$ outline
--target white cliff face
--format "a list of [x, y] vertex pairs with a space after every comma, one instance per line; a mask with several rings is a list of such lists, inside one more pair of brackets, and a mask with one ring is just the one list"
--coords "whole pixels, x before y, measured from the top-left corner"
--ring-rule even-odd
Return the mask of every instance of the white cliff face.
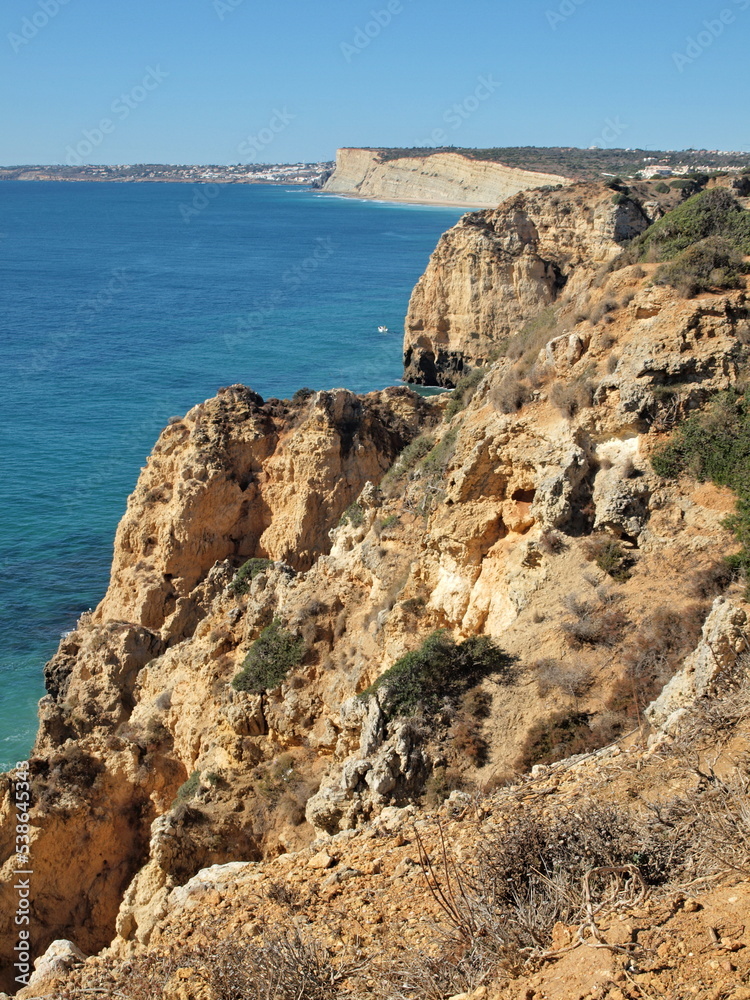
[[496, 206], [502, 201], [521, 191], [546, 185], [570, 184], [570, 180], [561, 176], [518, 169], [487, 161], [473, 160], [456, 153], [441, 153], [426, 157], [407, 157], [381, 162], [377, 151], [366, 149], [339, 149], [337, 153], [336, 169], [323, 188], [324, 192], [352, 195], [357, 197], [409, 202], [420, 201], [479, 208]]

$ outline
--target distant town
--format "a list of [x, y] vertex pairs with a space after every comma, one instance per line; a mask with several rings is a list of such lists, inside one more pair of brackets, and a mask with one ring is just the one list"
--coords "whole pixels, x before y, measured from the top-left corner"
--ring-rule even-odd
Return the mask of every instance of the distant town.
[[79, 166], [57, 165], [35, 165], [0, 167], [0, 180], [50, 181], [170, 182], [202, 184], [219, 183], [256, 183], [295, 184], [319, 187], [334, 169], [334, 162], [322, 162], [285, 164], [201, 165], [132, 164], [116, 165], [83, 165]]
[[[593, 180], [617, 176], [628, 178], [677, 178], [704, 173], [737, 173], [750, 171], [750, 153], [713, 150], [662, 151], [631, 149], [605, 149], [594, 146], [588, 149], [569, 147], [508, 147], [488, 149], [449, 147], [375, 149], [383, 162], [404, 157], [428, 157], [441, 152], [452, 152], [477, 160], [487, 160], [522, 169], [553, 172], [574, 180]], [[148, 164], [96, 165], [24, 165], [0, 167], [0, 180], [49, 181], [169, 182], [201, 184], [252, 183], [302, 185], [319, 188], [333, 172], [336, 163], [332, 161], [274, 164], [196, 165]]]

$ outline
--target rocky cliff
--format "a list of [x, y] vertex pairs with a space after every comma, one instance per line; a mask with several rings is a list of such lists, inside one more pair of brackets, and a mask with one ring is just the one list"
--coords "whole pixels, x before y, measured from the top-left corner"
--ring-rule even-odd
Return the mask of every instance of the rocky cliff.
[[428, 385], [452, 386], [465, 368], [484, 364], [501, 352], [505, 341], [529, 320], [565, 295], [569, 298], [590, 285], [597, 270], [617, 256], [624, 242], [644, 231], [659, 211], [658, 205], [628, 199], [614, 204], [612, 191], [607, 186], [575, 185], [555, 193], [533, 191], [516, 195], [495, 210], [469, 214], [442, 237], [425, 272], [412, 294], [405, 326], [404, 353], [405, 380]]
[[391, 201], [448, 204], [478, 208], [495, 206], [517, 192], [546, 185], [570, 184], [569, 179], [556, 175], [523, 170], [488, 161], [473, 160], [457, 153], [441, 153], [426, 157], [405, 157], [382, 161], [377, 150], [345, 148], [337, 151], [336, 168], [323, 187], [324, 192]]
[[[643, 915], [635, 877], [662, 878], [648, 859], [675, 855], [638, 825], [637, 844], [617, 861], [605, 844], [584, 871], [611, 868], [622, 881], [602, 887], [612, 948], [589, 969], [585, 940], [603, 943], [601, 922], [574, 924], [575, 908], [512, 911], [513, 940], [481, 922], [487, 909], [453, 910], [453, 945], [443, 944], [414, 914], [445, 918], [435, 880], [448, 901], [458, 872], [481, 871], [483, 845], [502, 842], [520, 814], [531, 823], [518, 834], [526, 844], [560, 823], [583, 801], [626, 812], [588, 815], [592, 830], [631, 830], [631, 806], [643, 798], [690, 840], [688, 805], [665, 813], [667, 797], [718, 794], [714, 779], [686, 764], [724, 695], [736, 701], [744, 672], [746, 606], [741, 584], [722, 571], [721, 557], [737, 545], [725, 522], [735, 503], [729, 491], [688, 477], [668, 481], [656, 474], [648, 458], [670, 427], [742, 378], [750, 337], [748, 285], [686, 297], [652, 281], [656, 263], [609, 265], [618, 235], [641, 231], [647, 211], [613, 201], [596, 185], [516, 198], [486, 239], [493, 257], [549, 260], [567, 280], [546, 297], [542, 277], [530, 279], [516, 298], [488, 304], [498, 325], [531, 324], [515, 357], [507, 347], [462, 393], [423, 400], [405, 387], [359, 397], [342, 390], [267, 403], [246, 387], [231, 386], [165, 428], [142, 474], [117, 534], [111, 584], [101, 606], [81, 619], [48, 665], [39, 736], [30, 762], [31, 948], [39, 956], [56, 938], [68, 938], [92, 958], [66, 983], [54, 979], [81, 960], [69, 945], [54, 945], [27, 996], [128, 985], [130, 995], [202, 1000], [228, 995], [211, 971], [239, 953], [252, 968], [305, 968], [324, 996], [395, 997], [406, 981], [415, 995], [449, 996], [495, 984], [495, 996], [516, 998], [530, 984], [527, 961], [555, 962], [569, 992], [587, 995], [576, 974], [633, 975], [623, 906]], [[4, 776], [0, 811], [2, 946], [8, 988], [14, 938], [14, 775]], [[744, 752], [743, 711], [722, 717], [721, 781], [739, 780], [732, 755]], [[474, 274], [478, 244], [451, 234], [452, 269]], [[435, 811], [441, 801], [443, 832], [460, 856], [458, 869], [444, 854]], [[515, 899], [543, 890], [527, 871]], [[663, 923], [696, 934], [667, 904]], [[652, 709], [652, 746], [642, 711], [674, 679]], [[235, 683], [250, 661], [259, 671], [253, 684]], [[583, 199], [574, 219], [555, 198]], [[718, 941], [742, 942], [742, 931], [727, 927]], [[394, 690], [411, 709], [394, 711]], [[711, 797], [713, 816], [731, 815]], [[474, 305], [493, 297], [494, 280]]]

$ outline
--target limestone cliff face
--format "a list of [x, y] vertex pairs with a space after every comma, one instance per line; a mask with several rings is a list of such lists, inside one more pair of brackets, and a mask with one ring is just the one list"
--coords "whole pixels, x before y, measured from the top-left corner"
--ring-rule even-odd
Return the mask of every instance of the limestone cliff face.
[[495, 210], [469, 214], [441, 238], [426, 271], [412, 293], [405, 325], [404, 353], [405, 379], [419, 384], [453, 386], [465, 367], [479, 366], [501, 351], [503, 340], [520, 329], [525, 321], [556, 301], [565, 288], [568, 294], [590, 281], [595, 270], [618, 254], [622, 242], [642, 232], [650, 223], [647, 213], [633, 200], [614, 205], [612, 191], [602, 185], [574, 185], [560, 192], [533, 192], [518, 194]]
[[494, 207], [517, 192], [546, 185], [567, 185], [570, 180], [561, 176], [518, 169], [487, 161], [473, 160], [456, 153], [440, 153], [427, 157], [405, 157], [381, 162], [377, 150], [346, 148], [337, 150], [336, 169], [323, 188], [324, 192], [392, 201], [445, 203], [477, 208]]
[[[39, 953], [54, 939], [73, 935], [89, 953], [110, 942], [124, 891], [148, 857], [152, 822], [166, 811], [196, 761], [209, 747], [218, 765], [244, 758], [248, 768], [264, 759], [264, 750], [243, 745], [243, 738], [267, 733], [268, 724], [256, 699], [227, 688], [241, 658], [239, 646], [273, 616], [273, 591], [253, 602], [250, 619], [225, 590], [238, 564], [254, 555], [277, 560], [273, 585], [280, 590], [330, 548], [329, 532], [369, 479], [376, 482], [428, 418], [428, 405], [407, 389], [392, 389], [362, 397], [343, 390], [319, 393], [292, 403], [268, 401], [242, 386], [233, 386], [165, 428], [141, 476], [116, 536], [111, 585], [99, 608], [83, 616], [45, 670], [48, 695], [40, 704], [40, 728], [31, 769], [34, 806], [31, 841], [33, 876], [32, 946]], [[257, 855], [265, 833], [252, 815], [239, 822], [235, 813], [225, 818], [226, 847], [219, 845], [217, 828], [202, 849], [187, 847], [190, 816], [165, 841], [179, 844], [166, 868], [173, 879], [189, 876], [206, 859]], [[0, 869], [0, 959], [4, 986], [14, 939], [11, 922], [15, 908], [11, 859]], [[0, 839], [4, 863], [13, 846], [14, 814], [7, 780], [0, 809]], [[220, 677], [226, 696], [216, 701], [211, 693]]]
[[[231, 865], [221, 876], [258, 875], [304, 857], [314, 837], [341, 837], [421, 801], [427, 781], [453, 770], [479, 786], [514, 775], [530, 728], [555, 711], [584, 713], [609, 741], [612, 699], [629, 677], [642, 635], [654, 637], [670, 614], [681, 626], [668, 651], [674, 670], [698, 646], [711, 603], [696, 600], [694, 574], [734, 547], [724, 523], [733, 497], [707, 484], [662, 481], [647, 460], [663, 429], [737, 380], [747, 357], [749, 289], [685, 298], [649, 282], [655, 264], [601, 272], [623, 227], [643, 225], [638, 213], [611, 218], [612, 202], [595, 187], [578, 223], [562, 212], [557, 265], [569, 278], [549, 309], [565, 318], [564, 333], [554, 323], [536, 349], [535, 375], [522, 400], [507, 404], [512, 362], [499, 356], [461, 409], [442, 396], [426, 402], [404, 387], [358, 397], [341, 389], [292, 402], [264, 401], [246, 387], [230, 387], [168, 427], [157, 442], [118, 530], [110, 589], [97, 611], [83, 616], [47, 667], [39, 735], [32, 760], [33, 952], [64, 936], [90, 954], [111, 943], [114, 956], [135, 956], [155, 942], [168, 948], [176, 904], [211, 879], [197, 873], [213, 865]], [[450, 704], [427, 724], [387, 719], [377, 698], [356, 696], [437, 628], [456, 637], [493, 636], [514, 664], [508, 678], [486, 677], [474, 693], [484, 712]], [[238, 692], [231, 684], [252, 644], [274, 619], [303, 641], [302, 658], [274, 688], [257, 693]], [[544, 208], [533, 194], [534, 216], [519, 209], [507, 252], [513, 260], [535, 253], [521, 237], [533, 223], [551, 257], [558, 203]], [[7, 964], [12, 946], [13, 872], [8, 862], [0, 872], [0, 956]], [[582, 671], [592, 682], [581, 691], [539, 684], [538, 665], [553, 662], [560, 676]], [[11, 853], [14, 832], [10, 782], [3, 778], [0, 835], [3, 860]], [[596, 559], [596, 544], [619, 543], [628, 572], [616, 580]], [[267, 557], [243, 593], [231, 586], [238, 565], [250, 557]], [[471, 274], [475, 244], [454, 244], [455, 268]], [[533, 316], [539, 305], [531, 292], [514, 300], [520, 323]], [[602, 638], [570, 642], [579, 621], [608, 630]], [[729, 592], [729, 619], [740, 623], [741, 594]], [[711, 619], [703, 637], [713, 644], [724, 626]]]
[[[390, 390], [363, 400], [348, 391], [324, 392], [295, 404], [265, 402], [250, 390], [233, 386], [216, 399], [191, 410], [183, 420], [168, 426], [158, 441], [118, 528], [110, 588], [94, 620], [124, 619], [157, 629], [173, 616], [185, 615], [189, 594], [215, 563], [230, 556], [242, 560], [258, 555], [285, 562], [296, 570], [306, 569], [329, 546], [328, 532], [369, 479], [377, 481], [418, 427], [421, 410], [419, 402], [408, 390]], [[174, 639], [175, 620], [166, 629]]]

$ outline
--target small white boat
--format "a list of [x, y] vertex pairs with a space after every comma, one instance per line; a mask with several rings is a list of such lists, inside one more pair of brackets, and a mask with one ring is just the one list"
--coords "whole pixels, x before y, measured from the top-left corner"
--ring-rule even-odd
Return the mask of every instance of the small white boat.
[[389, 332], [388, 327], [384, 325], [382, 325], [378, 327], [378, 332], [382, 334], [387, 333]]

